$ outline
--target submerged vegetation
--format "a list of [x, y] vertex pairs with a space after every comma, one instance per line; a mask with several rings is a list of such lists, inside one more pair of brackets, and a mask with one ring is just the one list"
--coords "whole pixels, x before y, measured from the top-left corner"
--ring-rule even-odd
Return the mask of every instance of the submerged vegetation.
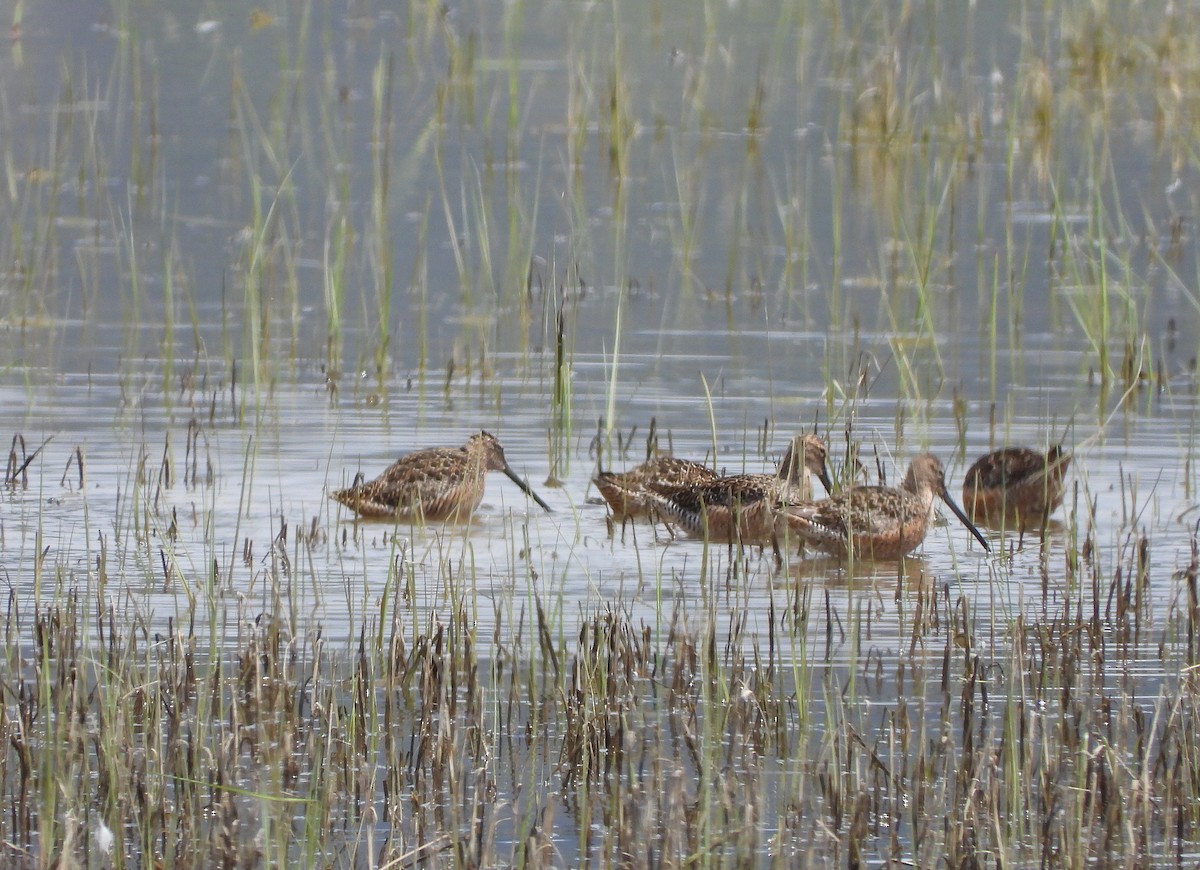
[[[12, 433], [0, 522], [0, 568], [8, 586], [0, 683], [0, 852], [6, 865], [76, 867], [345, 866], [978, 866], [1191, 865], [1200, 849], [1200, 753], [1196, 744], [1200, 545], [1195, 514], [1197, 415], [1200, 10], [1187, 4], [560, 3], [413, 3], [396, 13], [340, 3], [208, 8], [193, 22], [168, 9], [116, 2], [94, 21], [68, 21], [57, 7], [15, 4], [0, 79], [0, 319], [2, 379]], [[932, 448], [959, 484], [967, 460], [1002, 444], [1064, 445], [1073, 457], [1059, 517], [991, 533], [991, 556], [932, 533], [921, 557], [871, 566], [680, 540], [645, 522], [613, 534], [588, 485], [593, 474], [677, 450], [723, 474], [758, 472], [801, 426], [824, 436], [839, 485], [894, 478], [909, 456]], [[489, 488], [471, 524], [353, 522], [326, 497], [414, 448], [459, 443], [481, 428], [497, 431], [518, 475], [553, 502], [553, 515], [515, 513], [515, 490]]]

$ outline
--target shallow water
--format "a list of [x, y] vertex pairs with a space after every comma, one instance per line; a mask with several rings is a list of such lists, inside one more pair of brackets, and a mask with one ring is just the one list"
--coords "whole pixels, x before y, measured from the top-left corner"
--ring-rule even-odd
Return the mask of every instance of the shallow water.
[[[1155, 636], [1104, 639], [1130, 649], [1102, 684], [1151, 700], [1180, 677], [1172, 640], [1197, 526], [1195, 361], [1200, 325], [1193, 229], [1198, 179], [1187, 112], [1168, 60], [1091, 70], [1083, 34], [1138, 33], [1139, 46], [1161, 45], [1121, 15], [986, 2], [956, 7], [708, 3], [543, 3], [413, 5], [400, 12], [332, 6], [249, 11], [236, 3], [70, 8], [0, 4], [16, 26], [0, 60], [0, 126], [9, 206], [0, 219], [0, 400], [28, 453], [46, 441], [0, 509], [0, 570], [21, 605], [83, 589], [153, 632], [186, 619], [213, 620], [224, 641], [284, 600], [289, 632], [350, 654], [363, 636], [418, 635], [465, 608], [486, 659], [538, 655], [537, 610], [563, 642], [610, 608], [663, 634], [674, 619], [724, 626], [746, 619], [735, 642], [787, 665], [818, 660], [833, 690], [859, 679], [867, 688], [851, 700], [865, 722], [901, 697], [896, 661], [934, 675], [948, 658], [950, 614], [969, 613], [970, 650], [1010, 673], [1016, 633], [1052, 623], [1065, 607], [1094, 608], [1100, 633], [1114, 631], [1114, 581], [1143, 571]], [[780, 571], [767, 556], [673, 538], [645, 523], [612, 531], [590, 480], [598, 465], [619, 470], [642, 461], [652, 419], [662, 445], [730, 472], [770, 470], [789, 436], [816, 425], [840, 469], [848, 430], [866, 465], [899, 482], [910, 457], [929, 449], [943, 460], [954, 497], [973, 458], [1004, 443], [1072, 450], [1068, 497], [1044, 539], [990, 531], [988, 555], [951, 516], [906, 562], [855, 566], [792, 555]], [[499, 435], [511, 464], [555, 509], [546, 515], [497, 474], [471, 524], [436, 529], [357, 522], [327, 494], [419, 447], [460, 444], [479, 427]], [[933, 728], [937, 694], [924, 681], [911, 695]], [[1038, 110], [1042, 75], [1055, 87], [1048, 131]], [[1173, 8], [1167, 31], [1186, 35], [1194, 13]], [[823, 695], [794, 700], [824, 715]], [[391, 63], [390, 103], [377, 91]], [[764, 838], [787, 811], [773, 807]]]
[[[861, 565], [851, 579], [833, 560], [792, 557], [782, 574], [753, 550], [733, 559], [743, 576], [735, 577], [727, 548], [671, 536], [645, 522], [609, 531], [605, 508], [590, 484], [589, 431], [581, 418], [561, 487], [546, 486], [544, 421], [538, 413], [503, 395], [528, 389], [529, 380], [494, 378], [493, 396], [423, 401], [416, 391], [397, 393], [383, 408], [328, 395], [320, 374], [276, 389], [256, 427], [208, 421], [209, 400], [165, 412], [129, 401], [105, 379], [61, 379], [49, 394], [28, 402], [27, 446], [53, 435], [29, 468], [30, 487], [9, 491], [3, 564], [16, 591], [31, 589], [30, 557], [40, 547], [72, 573], [92, 566], [99, 537], [109, 541], [110, 575], [142, 591], [144, 610], [162, 619], [177, 614], [180, 579], [164, 582], [160, 554], [168, 552], [188, 581], [203, 589], [206, 565], [219, 564], [221, 595], [253, 595], [270, 573], [270, 548], [285, 523], [292, 534], [282, 546], [292, 562], [300, 609], [330, 637], [355, 638], [358, 626], [344, 607], [348, 596], [370, 608], [392, 580], [387, 567], [398, 554], [415, 573], [419, 593], [412, 617], [418, 624], [450, 603], [440, 563], [462, 559], [482, 598], [477, 614], [481, 637], [491, 637], [492, 599], [524, 601], [528, 592], [554, 605], [569, 636], [580, 619], [615, 601], [655, 623], [671, 601], [693, 599], [702, 610], [726, 600], [759, 612], [782, 586], [814, 584], [841, 605], [866, 588], [878, 596], [877, 634], [893, 623], [897, 564]], [[1068, 498], [1041, 551], [1038, 535], [989, 532], [995, 553], [988, 557], [953, 518], [931, 531], [918, 557], [907, 560], [903, 570], [1004, 614], [1042, 600], [1043, 562], [1048, 566], [1051, 601], [1057, 593], [1074, 526], [1091, 535], [1102, 576], [1111, 576], [1135, 532], [1152, 542], [1153, 593], [1167, 603], [1179, 593], [1171, 574], [1187, 564], [1196, 516], [1188, 494], [1187, 433], [1120, 415], [1124, 433], [1081, 447], [1071, 469]], [[545, 515], [500, 474], [490, 476], [484, 502], [471, 525], [423, 529], [383, 522], [359, 523], [325, 496], [361, 471], [371, 476], [395, 458], [418, 446], [462, 443], [470, 430], [457, 424], [466, 415], [503, 434], [509, 461], [555, 509]], [[895, 418], [874, 418], [864, 409], [856, 420], [855, 436], [878, 447], [892, 481], [900, 479], [906, 453], [926, 446], [945, 458], [955, 499], [964, 466], [953, 431], [932, 422], [894, 455]], [[718, 421], [717, 465], [731, 473], [771, 469], [771, 458], [756, 456], [757, 434], [747, 428], [771, 413], [764, 401], [761, 414]], [[704, 458], [712, 450], [708, 431], [674, 426], [668, 434], [677, 454]], [[625, 417], [666, 420], [686, 416], [642, 394], [629, 400]], [[198, 482], [193, 484], [186, 420], [201, 419]], [[1037, 443], [1043, 430], [1016, 420], [1010, 426], [1014, 443]], [[78, 445], [84, 457], [85, 483], [81, 490], [70, 452]], [[151, 533], [140, 541], [133, 519], [147, 507]], [[644, 442], [636, 435], [626, 463], [641, 461]], [[968, 459], [988, 448], [986, 440], [967, 439]], [[299, 550], [296, 535], [314, 528], [319, 536]], [[174, 484], [162, 484], [164, 456], [169, 457]], [[771, 456], [777, 457], [784, 439], [773, 431]], [[750, 399], [714, 401], [747, 408]], [[247, 565], [241, 556], [247, 540], [253, 554]], [[28, 398], [13, 390], [13, 405]], [[590, 389], [577, 377], [576, 391]]]

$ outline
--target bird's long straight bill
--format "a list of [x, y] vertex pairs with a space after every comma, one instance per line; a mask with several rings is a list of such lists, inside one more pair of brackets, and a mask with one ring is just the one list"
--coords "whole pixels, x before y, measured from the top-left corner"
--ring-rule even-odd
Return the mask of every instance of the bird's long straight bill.
[[942, 499], [950, 508], [956, 516], [971, 532], [983, 547], [986, 551], [990, 552], [990, 546], [987, 540], [973, 522], [968, 518], [963, 510], [948, 495], [942, 494]]
[[548, 513], [552, 511], [551, 507], [531, 488], [529, 484], [514, 472], [507, 464], [502, 470], [505, 475], [517, 485], [531, 498]]

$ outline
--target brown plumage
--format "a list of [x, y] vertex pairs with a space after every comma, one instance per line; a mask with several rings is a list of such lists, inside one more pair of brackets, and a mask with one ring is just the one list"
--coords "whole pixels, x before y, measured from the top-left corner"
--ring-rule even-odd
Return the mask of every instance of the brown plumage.
[[490, 471], [501, 471], [548, 513], [551, 509], [508, 465], [500, 442], [487, 431], [470, 436], [464, 447], [422, 449], [400, 458], [375, 479], [365, 482], [356, 481], [351, 487], [331, 493], [331, 497], [366, 518], [392, 519], [410, 522], [466, 522], [483, 499], [486, 474]]
[[943, 467], [936, 457], [927, 453], [916, 457], [911, 464], [902, 487], [858, 486], [816, 503], [785, 508], [783, 516], [788, 534], [813, 548], [844, 558], [851, 550], [856, 558], [881, 560], [901, 558], [921, 544], [928, 529], [936, 498], [940, 497], [967, 527], [986, 550], [990, 549], [986, 540], [947, 493]]
[[1009, 447], [981, 456], [967, 471], [963, 485], [963, 505], [968, 515], [977, 522], [1023, 530], [1037, 527], [1063, 502], [1064, 480], [1071, 458], [1056, 444], [1045, 454], [1024, 447]]
[[812, 497], [811, 475], [817, 475], [828, 493], [833, 491], [826, 465], [826, 447], [817, 435], [807, 434], [791, 439], [776, 475], [760, 474], [736, 475], [685, 486], [667, 486], [650, 483], [645, 488], [646, 495], [656, 512], [666, 520], [677, 524], [691, 535], [706, 537], [711, 541], [763, 545], [774, 542], [777, 515], [780, 505], [806, 501]]
[[647, 486], [651, 484], [664, 487], [696, 485], [714, 480], [718, 477], [715, 471], [703, 464], [670, 456], [660, 456], [623, 473], [600, 471], [593, 480], [598, 490], [611, 509], [614, 521], [624, 522], [630, 519], [651, 516], [651, 505], [645, 491]]

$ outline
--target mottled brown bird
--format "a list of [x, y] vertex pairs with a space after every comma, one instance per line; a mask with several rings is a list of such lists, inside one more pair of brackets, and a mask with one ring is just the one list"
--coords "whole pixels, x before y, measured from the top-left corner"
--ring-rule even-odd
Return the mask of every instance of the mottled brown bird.
[[717, 473], [704, 464], [670, 456], [660, 456], [623, 473], [600, 471], [593, 480], [598, 490], [610, 507], [614, 521], [623, 522], [632, 519], [651, 516], [652, 511], [651, 504], [646, 492], [647, 485], [668, 486], [693, 486], [717, 479]]
[[833, 490], [826, 463], [827, 451], [823, 441], [817, 435], [805, 434], [792, 439], [781, 461], [777, 475], [761, 474], [734, 475], [682, 486], [647, 484], [644, 491], [652, 507], [664, 520], [675, 523], [689, 534], [718, 542], [763, 545], [774, 543], [777, 515], [781, 504], [792, 504], [806, 501], [812, 498], [811, 476], [817, 475], [828, 493]]
[[879, 560], [897, 559], [907, 554], [921, 544], [928, 530], [936, 498], [941, 498], [972, 533], [986, 550], [990, 550], [988, 542], [951, 498], [946, 490], [944, 469], [936, 457], [927, 453], [913, 458], [902, 487], [858, 486], [818, 502], [784, 508], [784, 518], [789, 536], [797, 537], [807, 546], [840, 557], [853, 553], [855, 558]]
[[501, 471], [548, 513], [552, 509], [508, 465], [501, 442], [488, 432], [481, 431], [470, 437], [463, 447], [422, 449], [401, 457], [374, 480], [355, 483], [348, 488], [331, 493], [331, 498], [345, 505], [364, 518], [390, 519], [411, 522], [467, 522], [482, 500], [488, 471]]
[[963, 504], [967, 514], [977, 522], [1023, 530], [1041, 526], [1047, 516], [1063, 502], [1064, 479], [1072, 457], [1064, 453], [1061, 446], [1054, 445], [1044, 454], [1025, 447], [1007, 447], [982, 456], [967, 470], [963, 485]]

